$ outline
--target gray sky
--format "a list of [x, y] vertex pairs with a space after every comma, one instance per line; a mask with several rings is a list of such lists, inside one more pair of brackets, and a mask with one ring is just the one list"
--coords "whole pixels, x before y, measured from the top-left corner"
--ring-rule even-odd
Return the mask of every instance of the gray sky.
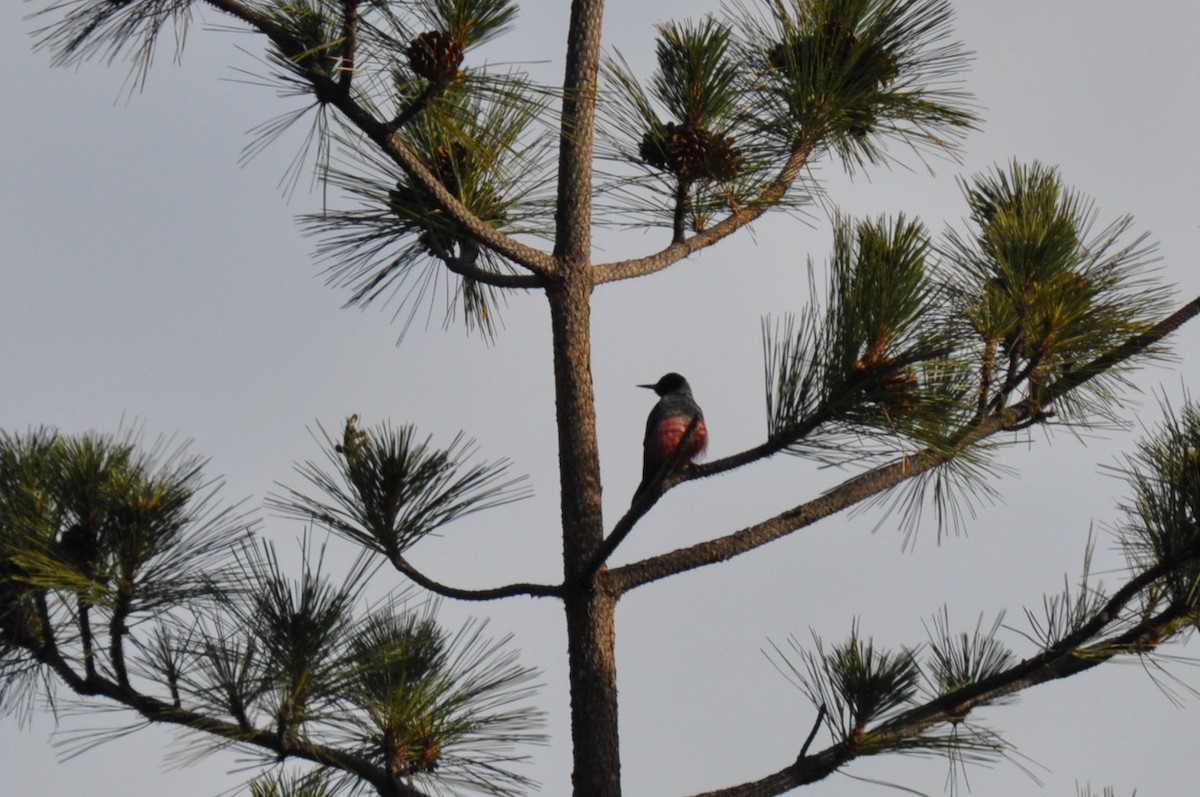
[[[397, 346], [391, 310], [339, 310], [346, 296], [328, 288], [293, 216], [320, 206], [320, 196], [299, 191], [286, 201], [276, 184], [294, 150], [286, 143], [239, 168], [247, 130], [291, 106], [230, 68], [255, 69], [260, 40], [193, 25], [180, 68], [166, 40], [145, 91], [125, 101], [122, 66], [51, 70], [47, 53], [32, 53], [27, 13], [45, 3], [5, 3], [0, 21], [0, 429], [47, 424], [72, 432], [140, 423], [147, 438], [176, 435], [226, 478], [225, 499], [256, 505], [277, 480], [298, 487], [291, 464], [320, 455], [307, 430], [359, 412], [365, 422], [413, 423], [445, 444], [461, 429], [478, 440], [483, 458], [510, 457], [538, 491], [534, 500], [467, 520], [417, 547], [413, 559], [431, 575], [466, 587], [558, 578], [560, 553], [547, 311], [537, 295], [513, 297], [504, 316], [507, 328], [491, 348], [435, 320]], [[999, 480], [1005, 503], [982, 508], [966, 536], [936, 544], [932, 526], [922, 528], [915, 551], [903, 554], [896, 524], [873, 510], [837, 517], [740, 559], [637, 591], [621, 602], [618, 624], [624, 782], [629, 797], [687, 794], [759, 777], [792, 761], [815, 714], [760, 653], [770, 640], [844, 639], [854, 617], [881, 645], [917, 644], [926, 621], [945, 604], [960, 629], [1006, 608], [1011, 625], [1078, 572], [1088, 531], [1113, 521], [1124, 484], [1098, 470], [1136, 442], [1136, 431], [1086, 440], [1037, 433], [1002, 457], [1019, 474]], [[848, 182], [833, 163], [821, 165], [832, 199], [852, 214], [916, 213], [936, 231], [966, 215], [954, 178], [1015, 158], [1059, 165], [1065, 180], [1094, 198], [1102, 223], [1129, 212], [1161, 245], [1163, 280], [1178, 286], [1178, 305], [1198, 294], [1200, 61], [1194, 52], [1200, 9], [1186, 3], [1064, 2], [959, 3], [958, 35], [978, 57], [966, 80], [984, 110], [984, 128], [968, 140], [963, 162], [868, 173]], [[641, 427], [652, 397], [632, 386], [677, 369], [688, 376], [707, 414], [712, 457], [757, 443], [764, 434], [760, 318], [800, 308], [807, 295], [806, 257], [822, 264], [830, 243], [828, 219], [818, 210], [808, 225], [780, 217], [652, 278], [602, 287], [595, 294], [593, 355], [609, 526], [625, 507], [639, 477]], [[974, 795], [1074, 795], [1076, 782], [1113, 785], [1124, 794], [1173, 795], [1194, 790], [1194, 742], [1200, 719], [1194, 695], [1176, 709], [1136, 662], [1051, 685], [979, 716], [1016, 746], [1044, 787], [1010, 764], [967, 771]], [[65, 703], [58, 737], [47, 713], [22, 731], [10, 717], [0, 724], [0, 794], [22, 796], [88, 791], [91, 797], [210, 796], [239, 782], [235, 759], [218, 757], [183, 770], [162, 764], [173, 736], [152, 728], [63, 763], [51, 740], [119, 716], [73, 715]], [[665, 499], [618, 552], [624, 562], [726, 533], [816, 494], [845, 475], [784, 458], [724, 478], [685, 486]], [[564, 641], [558, 604], [524, 601], [491, 606], [444, 605], [446, 623], [486, 613], [495, 636], [514, 631], [525, 662], [544, 668], [552, 744], [533, 753], [545, 795], [567, 794], [569, 780]], [[494, 61], [530, 61], [552, 79], [560, 75], [567, 2], [526, 2], [515, 33], [485, 51]], [[606, 36], [636, 64], [650, 63], [653, 22], [717, 7], [707, 2], [609, 3]], [[1172, 339], [1181, 362], [1137, 375], [1145, 394], [1127, 417], [1153, 424], [1157, 390], [1178, 401], [1183, 385], [1200, 386], [1199, 324]], [[947, 769], [944, 759], [854, 761], [846, 773], [941, 794]], [[600, 235], [603, 261], [657, 248], [663, 232]], [[803, 793], [861, 795], [896, 793], [840, 774]], [[264, 515], [263, 532], [291, 551], [301, 525]], [[1121, 559], [1102, 536], [1095, 569], [1116, 584]], [[1031, 650], [1018, 634], [1004, 636], [1020, 656]], [[1194, 670], [1179, 664], [1173, 671], [1200, 686]], [[399, 582], [385, 571], [378, 576], [380, 592]], [[204, 8], [198, 22], [220, 21]]]

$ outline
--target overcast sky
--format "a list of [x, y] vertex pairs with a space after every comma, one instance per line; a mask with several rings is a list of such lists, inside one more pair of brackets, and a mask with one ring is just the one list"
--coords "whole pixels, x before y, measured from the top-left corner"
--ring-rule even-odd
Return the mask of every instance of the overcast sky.
[[[179, 67], [167, 39], [144, 91], [126, 98], [123, 65], [51, 70], [47, 52], [32, 52], [28, 14], [47, 1], [0, 7], [0, 427], [12, 431], [44, 423], [72, 433], [140, 424], [146, 436], [188, 440], [226, 480], [225, 499], [255, 505], [279, 482], [300, 486], [291, 464], [320, 455], [308, 430], [358, 412], [365, 422], [413, 423], [445, 445], [460, 429], [478, 440], [483, 458], [508, 457], [533, 480], [535, 499], [466, 521], [418, 547], [412, 558], [429, 574], [466, 587], [558, 578], [560, 550], [548, 313], [536, 294], [511, 299], [495, 346], [434, 323], [414, 329], [399, 348], [391, 310], [343, 311], [293, 216], [320, 206], [319, 194], [282, 195], [277, 183], [294, 151], [288, 143], [239, 168], [247, 130], [291, 106], [235, 71], [258, 69], [259, 38], [206, 28], [221, 17], [200, 6]], [[1005, 503], [981, 508], [966, 537], [936, 543], [933, 526], [922, 527], [914, 551], [903, 553], [895, 522], [874, 509], [833, 518], [738, 560], [639, 590], [621, 602], [618, 625], [624, 783], [629, 797], [682, 795], [756, 778], [793, 760], [815, 712], [760, 652], [773, 640], [844, 639], [854, 618], [883, 646], [920, 643], [927, 620], [944, 605], [962, 630], [1007, 608], [1011, 626], [1078, 573], [1088, 532], [1115, 521], [1124, 484], [1101, 471], [1139, 439], [1136, 430], [1087, 439], [1039, 433], [1001, 458], [1015, 473], [996, 482]], [[968, 139], [963, 160], [842, 178], [836, 164], [821, 165], [832, 199], [853, 215], [916, 214], [937, 231], [966, 215], [955, 179], [1015, 158], [1058, 165], [1065, 180], [1093, 198], [1103, 223], [1127, 213], [1161, 245], [1162, 279], [1178, 287], [1177, 305], [1200, 293], [1200, 146], [1199, 6], [1174, 0], [1128, 1], [960, 2], [956, 30], [977, 58], [966, 80], [983, 110], [984, 128]], [[706, 413], [713, 457], [760, 442], [764, 434], [760, 318], [799, 309], [807, 296], [806, 258], [822, 264], [831, 244], [829, 218], [815, 210], [808, 224], [780, 217], [650, 279], [604, 286], [595, 293], [593, 356], [608, 525], [623, 511], [639, 477], [642, 424], [654, 397], [633, 387], [675, 369], [688, 376]], [[1193, 792], [1200, 702], [1192, 695], [1177, 709], [1136, 661], [1072, 679], [979, 714], [1016, 746], [1041, 785], [1012, 763], [967, 771], [974, 795], [1075, 795], [1075, 783], [1110, 784], [1121, 794], [1175, 795]], [[60, 764], [52, 717], [42, 713], [24, 730], [11, 717], [0, 721], [0, 795], [18, 797], [86, 791], [90, 797], [208, 797], [240, 783], [236, 760], [218, 757], [183, 770], [163, 764], [174, 736], [152, 728]], [[847, 475], [781, 459], [671, 493], [623, 546], [617, 560], [629, 561], [729, 532], [810, 497]], [[486, 612], [496, 636], [512, 631], [527, 663], [544, 669], [552, 742], [529, 769], [550, 796], [569, 792], [564, 635], [558, 604], [520, 600], [496, 606], [443, 606], [447, 624]], [[554, 80], [560, 74], [567, 2], [525, 2], [515, 32], [485, 51], [493, 61], [520, 62]], [[897, 793], [856, 778], [889, 780], [932, 795], [943, 792], [947, 762], [886, 756], [861, 762], [803, 793], [841, 796]], [[637, 65], [651, 63], [654, 22], [717, 8], [715, 2], [609, 2], [606, 37]], [[1177, 402], [1185, 386], [1200, 387], [1200, 322], [1171, 339], [1181, 362], [1137, 374], [1143, 396], [1126, 417], [1152, 425], [1158, 390]], [[663, 243], [662, 231], [600, 235], [601, 260], [652, 250]], [[291, 551], [302, 527], [264, 514], [263, 533]], [[1102, 535], [1095, 568], [1115, 584], [1121, 560]], [[66, 733], [122, 717], [66, 714], [58, 727]], [[1014, 630], [1003, 637], [1021, 656], [1031, 649]], [[1200, 687], [1195, 669], [1180, 665], [1172, 671]], [[379, 593], [399, 583], [384, 571]]]

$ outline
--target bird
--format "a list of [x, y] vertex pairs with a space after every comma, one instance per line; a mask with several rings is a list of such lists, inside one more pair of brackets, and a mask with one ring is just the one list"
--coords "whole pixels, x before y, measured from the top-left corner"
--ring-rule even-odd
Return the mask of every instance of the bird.
[[[634, 496], [636, 500], [665, 465], [675, 459], [674, 472], [681, 471], [707, 448], [708, 434], [702, 410], [696, 402], [686, 379], [678, 373], [670, 372], [653, 384], [642, 384], [637, 387], [651, 389], [660, 397], [648, 416], [645, 430], [642, 480]], [[676, 451], [694, 418], [696, 423], [681, 450]]]

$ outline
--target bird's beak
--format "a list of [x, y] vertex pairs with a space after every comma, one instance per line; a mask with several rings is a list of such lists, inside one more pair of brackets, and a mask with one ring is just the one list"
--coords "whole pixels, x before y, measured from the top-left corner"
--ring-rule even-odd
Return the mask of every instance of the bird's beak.
[[639, 387], [652, 390], [655, 389], [656, 385], [654, 384], [640, 384], [635, 386]]

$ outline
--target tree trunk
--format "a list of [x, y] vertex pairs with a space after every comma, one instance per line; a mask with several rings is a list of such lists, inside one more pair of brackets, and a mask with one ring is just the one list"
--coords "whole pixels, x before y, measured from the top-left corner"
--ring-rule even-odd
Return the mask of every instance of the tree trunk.
[[619, 797], [621, 792], [616, 675], [614, 652], [614, 621], [615, 599], [610, 594], [597, 590], [568, 593], [565, 601], [569, 650], [573, 759], [574, 767], [572, 777], [574, 797]]
[[613, 618], [616, 598], [604, 587], [606, 570], [589, 576], [585, 570], [603, 540], [603, 524], [588, 332], [590, 284], [578, 278], [549, 288], [554, 342], [562, 522], [566, 625], [568, 636], [575, 797], [616, 797], [620, 796], [618, 730]]
[[619, 797], [621, 792], [613, 619], [616, 598], [602, 586], [606, 581], [604, 570], [588, 575], [587, 567], [603, 540], [600, 473], [590, 359], [591, 231], [592, 150], [603, 0], [573, 0], [567, 48], [560, 138], [555, 251], [556, 273], [545, 287], [551, 310], [558, 432], [566, 622], [569, 654], [574, 797]]

